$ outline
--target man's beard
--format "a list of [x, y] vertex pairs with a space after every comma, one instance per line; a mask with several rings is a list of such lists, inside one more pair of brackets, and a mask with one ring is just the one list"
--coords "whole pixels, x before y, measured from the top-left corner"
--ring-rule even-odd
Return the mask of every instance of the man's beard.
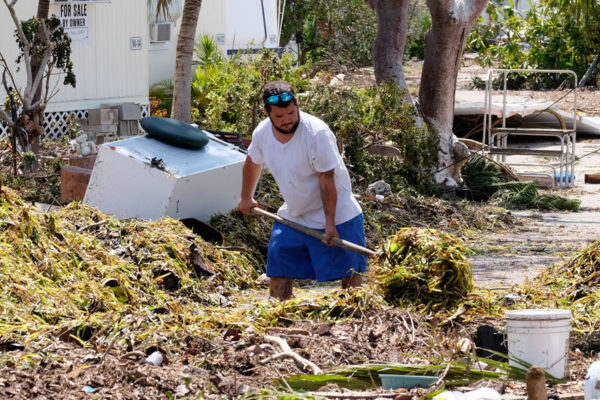
[[274, 128], [279, 132], [283, 134], [291, 134], [295, 133], [300, 121], [299, 120], [299, 116], [298, 114], [298, 119], [294, 125], [290, 128], [288, 129], [282, 129], [275, 125], [269, 115], [269, 118], [271, 121]]

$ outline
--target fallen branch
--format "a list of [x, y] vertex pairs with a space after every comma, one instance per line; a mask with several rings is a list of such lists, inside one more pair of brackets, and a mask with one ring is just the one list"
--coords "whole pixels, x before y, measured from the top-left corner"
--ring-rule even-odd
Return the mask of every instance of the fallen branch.
[[82, 227], [77, 230], [78, 233], [81, 233], [87, 230], [95, 228], [101, 226], [105, 224], [110, 221], [107, 219], [105, 219], [98, 222], [87, 225]]
[[265, 334], [272, 335], [293, 335], [306, 336], [310, 336], [310, 332], [304, 329], [295, 328], [275, 327], [270, 327], [265, 330]]
[[395, 392], [381, 393], [375, 393], [353, 392], [308, 392], [308, 394], [313, 396], [320, 397], [332, 398], [345, 399], [359, 399], [382, 398], [395, 398], [399, 394]]
[[304, 371], [310, 370], [314, 374], [321, 374], [322, 371], [317, 365], [301, 356], [293, 351], [292, 350], [284, 339], [276, 336], [265, 335], [264, 340], [276, 344], [280, 347], [282, 351], [266, 358], [260, 361], [264, 364], [273, 360], [285, 358], [291, 358], [300, 369]]

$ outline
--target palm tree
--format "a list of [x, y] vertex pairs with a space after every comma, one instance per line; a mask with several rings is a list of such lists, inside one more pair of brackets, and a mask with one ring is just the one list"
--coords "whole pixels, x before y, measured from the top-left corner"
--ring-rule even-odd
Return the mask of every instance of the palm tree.
[[[171, 118], [180, 120], [189, 123], [191, 122], [191, 98], [192, 64], [195, 41], [195, 36], [199, 13], [201, 8], [202, 0], [185, 0], [176, 51], [176, 60]], [[172, 0], [158, 0], [156, 5], [157, 11], [157, 15], [168, 13], [168, 6]], [[151, 5], [151, 0], [147, 2]]]
[[37, 14], [37, 18], [42, 19], [47, 19], [49, 15], [49, 6], [50, 0], [39, 0], [38, 5]]
[[192, 72], [192, 65], [195, 41], [195, 34], [202, 0], [185, 0], [181, 24], [176, 51], [176, 61], [174, 81], [173, 103], [171, 113], [171, 118], [177, 119], [187, 123], [191, 123], [191, 94]]

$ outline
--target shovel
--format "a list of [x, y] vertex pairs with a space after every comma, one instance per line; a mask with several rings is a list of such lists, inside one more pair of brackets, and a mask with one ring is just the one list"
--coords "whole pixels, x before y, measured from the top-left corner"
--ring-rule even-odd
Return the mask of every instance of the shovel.
[[[266, 217], [313, 237], [321, 240], [325, 237], [324, 233], [307, 227], [302, 225], [282, 218], [277, 215], [256, 207], [252, 208], [253, 213]], [[369, 257], [374, 256], [375, 252], [369, 249], [345, 240], [333, 236], [329, 241], [336, 246]]]

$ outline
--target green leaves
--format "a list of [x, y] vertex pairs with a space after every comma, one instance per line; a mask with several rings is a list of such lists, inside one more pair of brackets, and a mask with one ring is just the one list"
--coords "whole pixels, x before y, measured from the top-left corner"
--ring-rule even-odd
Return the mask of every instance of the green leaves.
[[224, 59], [217, 56], [209, 37], [203, 37], [196, 48], [196, 58], [200, 64], [196, 70], [195, 77], [192, 83], [192, 112], [193, 120], [201, 126], [208, 129], [241, 133], [249, 135], [257, 124], [264, 116], [262, 112], [262, 87], [271, 80], [286, 80], [295, 88], [296, 92], [302, 92], [307, 86], [307, 80], [303, 75], [306, 67], [297, 68], [293, 67], [294, 61], [292, 55], [286, 54], [280, 57], [267, 49], [255, 55], [249, 54], [239, 54], [230, 59]]
[[452, 235], [432, 229], [406, 228], [398, 231], [396, 235], [389, 239], [388, 250], [372, 267], [373, 281], [378, 282], [379, 288], [387, 301], [393, 304], [422, 304], [431, 309], [435, 310], [454, 305], [470, 293], [473, 288], [473, 282], [471, 268], [466, 256], [466, 249], [462, 241]]
[[[43, 21], [49, 34], [50, 50], [42, 34], [41, 25], [42, 21], [34, 17], [25, 21], [21, 21], [21, 26], [26, 38], [31, 44], [28, 55], [42, 58], [49, 49], [51, 55], [51, 57], [46, 67], [50, 70], [55, 67], [61, 70], [65, 75], [63, 82], [64, 85], [76, 86], [76, 77], [73, 71], [73, 65], [70, 58], [71, 54], [71, 38], [65, 33], [60, 21], [55, 15]], [[21, 52], [25, 52], [25, 44], [16, 31], [14, 35]], [[17, 58], [16, 63], [19, 64], [24, 54], [20, 54]]]
[[[317, 116], [327, 123], [337, 136], [343, 151], [346, 163], [353, 174], [359, 177], [358, 180], [367, 183], [382, 179], [391, 185], [394, 191], [397, 187], [411, 185], [423, 191], [433, 187], [430, 171], [437, 166], [439, 139], [433, 132], [415, 127], [415, 116], [413, 107], [398, 100], [404, 98], [404, 90], [394, 83], [384, 83], [380, 85], [363, 88], [330, 86], [326, 78], [321, 78], [320, 82], [310, 89], [310, 97], [300, 105], [304, 110]], [[371, 144], [390, 143], [400, 151], [403, 160], [369, 154], [367, 147]]]
[[[512, 4], [508, 6], [499, 6], [494, 2], [490, 2], [487, 9], [490, 22], [484, 23], [482, 18], [474, 28], [468, 41], [472, 50], [478, 53], [477, 62], [485, 66], [489, 66], [496, 61], [503, 68], [571, 69], [581, 77], [594, 57], [600, 52], [600, 2], [587, 0], [554, 0], [533, 6], [527, 11], [517, 11]], [[565, 77], [553, 75], [524, 80], [513, 77], [509, 83], [512, 87], [519, 87], [527, 83], [534, 88], [554, 87], [564, 81]]]

